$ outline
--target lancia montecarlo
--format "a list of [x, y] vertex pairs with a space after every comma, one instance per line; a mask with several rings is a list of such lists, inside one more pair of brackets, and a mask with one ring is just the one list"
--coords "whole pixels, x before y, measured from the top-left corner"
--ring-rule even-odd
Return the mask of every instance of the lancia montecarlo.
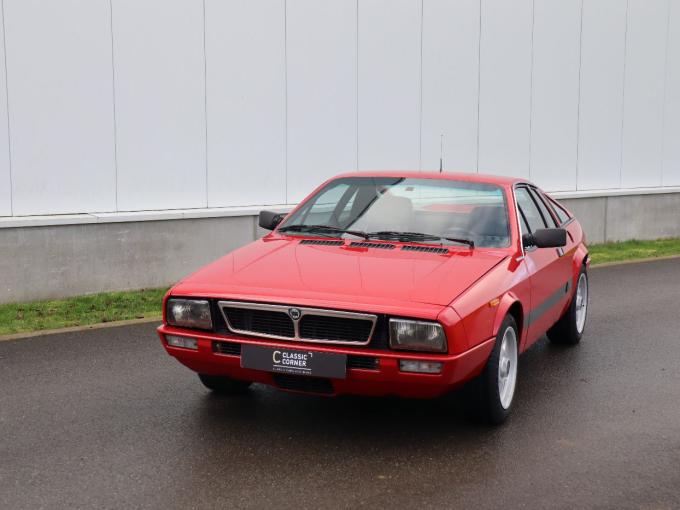
[[180, 281], [165, 295], [163, 324], [157, 329], [166, 352], [196, 373], [207, 389], [224, 394], [244, 393], [254, 381], [288, 391], [328, 395], [351, 394], [378, 396], [437, 397], [468, 382], [475, 406], [490, 423], [503, 423], [511, 410], [518, 377], [518, 356], [546, 333], [551, 342], [575, 346], [582, 337], [587, 315], [589, 258], [581, 225], [566, 208], [526, 180], [475, 174], [411, 172], [356, 172], [335, 177], [322, 184], [288, 214], [261, 211], [258, 225], [271, 233], [230, 253]]

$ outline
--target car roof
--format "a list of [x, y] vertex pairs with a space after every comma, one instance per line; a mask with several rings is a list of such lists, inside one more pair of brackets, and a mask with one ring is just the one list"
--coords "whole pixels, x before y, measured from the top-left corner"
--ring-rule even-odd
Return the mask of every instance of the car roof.
[[409, 178], [435, 179], [446, 180], [456, 180], [460, 181], [488, 183], [504, 186], [511, 186], [517, 183], [524, 183], [529, 182], [525, 179], [512, 177], [493, 175], [481, 174], [470, 172], [453, 172], [445, 171], [441, 172], [423, 171], [391, 170], [382, 170], [378, 171], [364, 171], [343, 173], [333, 178], [346, 177], [386, 177]]

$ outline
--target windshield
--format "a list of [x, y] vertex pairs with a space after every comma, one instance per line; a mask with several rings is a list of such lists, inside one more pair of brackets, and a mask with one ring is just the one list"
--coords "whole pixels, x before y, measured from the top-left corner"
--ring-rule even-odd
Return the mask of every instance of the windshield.
[[494, 184], [436, 179], [374, 177], [346, 177], [333, 180], [312, 196], [279, 227], [280, 231], [295, 232], [312, 232], [336, 237], [342, 235], [365, 235], [402, 240], [450, 240], [483, 247], [508, 247], [509, 237], [507, 206], [502, 188]]

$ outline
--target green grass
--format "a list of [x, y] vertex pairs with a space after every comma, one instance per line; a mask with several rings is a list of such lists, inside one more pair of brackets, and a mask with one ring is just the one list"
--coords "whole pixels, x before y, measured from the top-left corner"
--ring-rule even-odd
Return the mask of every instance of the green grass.
[[0, 305], [0, 335], [87, 325], [131, 319], [160, 316], [162, 312], [162, 300], [167, 288], [124, 292], [111, 292], [64, 299]]
[[[163, 288], [126, 292], [111, 292], [65, 299], [0, 305], [0, 335], [86, 325], [147, 317], [160, 317], [163, 296], [167, 289]], [[594, 266], [602, 263], [659, 257], [671, 255], [680, 255], [680, 238], [651, 241], [629, 241], [618, 243], [609, 243], [590, 246], [591, 262]]]
[[653, 258], [674, 255], [680, 255], [680, 238], [673, 238], [650, 241], [639, 241], [635, 240], [615, 243], [608, 243], [589, 246], [589, 250], [591, 258], [591, 264], [597, 264], [622, 261]]

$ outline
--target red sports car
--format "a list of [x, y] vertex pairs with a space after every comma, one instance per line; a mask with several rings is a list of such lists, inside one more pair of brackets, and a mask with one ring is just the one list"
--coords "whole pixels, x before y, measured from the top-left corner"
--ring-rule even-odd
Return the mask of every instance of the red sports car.
[[490, 422], [501, 423], [511, 410], [518, 376], [518, 356], [546, 332], [551, 342], [578, 344], [585, 327], [588, 299], [588, 254], [581, 226], [565, 208], [526, 180], [473, 174], [409, 172], [348, 173], [326, 181], [287, 215], [262, 211], [258, 224], [272, 232], [199, 270], [173, 287], [165, 297], [163, 325], [157, 330], [167, 352], [199, 375], [204, 385], [216, 392], [228, 394], [243, 392], [255, 381], [285, 390], [326, 395], [348, 394], [435, 397], [469, 381], [473, 384], [475, 400]]

